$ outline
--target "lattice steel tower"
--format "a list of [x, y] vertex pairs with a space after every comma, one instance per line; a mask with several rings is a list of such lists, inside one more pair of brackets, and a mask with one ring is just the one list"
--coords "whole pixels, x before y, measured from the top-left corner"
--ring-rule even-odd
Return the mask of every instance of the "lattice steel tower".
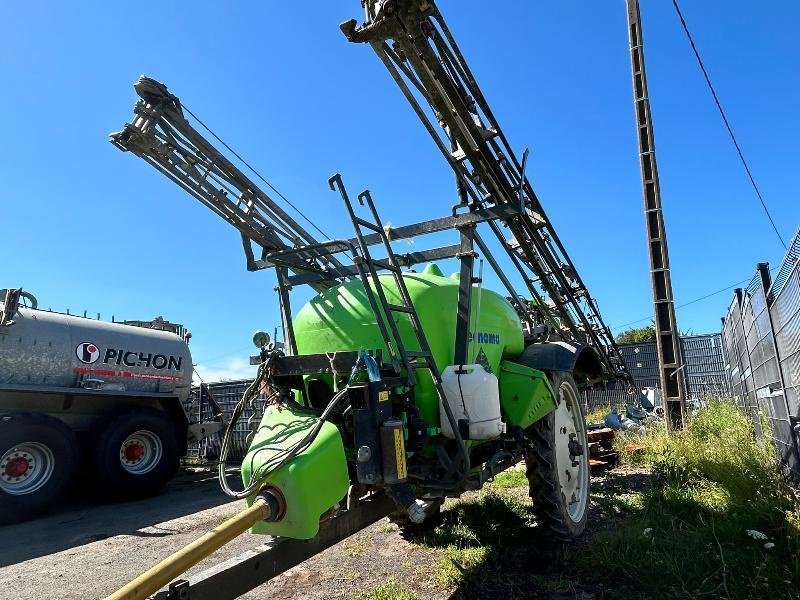
[[682, 428], [686, 410], [686, 386], [672, 291], [666, 233], [663, 216], [650, 107], [644, 59], [641, 20], [638, 0], [626, 0], [636, 122], [638, 135], [641, 175], [654, 307], [654, 318], [659, 365], [659, 378], [665, 406], [668, 426], [675, 428]]

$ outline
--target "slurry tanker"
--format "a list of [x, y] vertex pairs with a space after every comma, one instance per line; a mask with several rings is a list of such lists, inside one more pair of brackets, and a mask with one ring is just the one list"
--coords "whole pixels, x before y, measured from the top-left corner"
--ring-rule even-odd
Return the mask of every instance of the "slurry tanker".
[[[572, 539], [583, 532], [588, 514], [590, 478], [581, 391], [593, 385], [624, 385], [631, 380], [608, 328], [525, 175], [527, 151], [517, 159], [435, 4], [425, 0], [366, 1], [363, 25], [352, 19], [339, 26], [349, 42], [371, 45], [418, 115], [457, 178], [453, 200], [441, 199], [444, 217], [402, 226], [383, 224], [368, 189], [352, 198], [338, 173], [329, 179], [353, 226], [353, 237], [319, 241], [193, 126], [205, 127], [163, 84], [143, 76], [134, 86], [139, 97], [131, 122], [110, 138], [118, 148], [139, 156], [239, 230], [249, 270], [274, 269], [285, 339], [281, 349], [257, 333], [259, 373], [233, 414], [222, 444], [219, 477], [223, 489], [234, 498], [246, 499], [249, 508], [119, 590], [112, 598], [142, 598], [170, 582], [174, 598], [188, 588], [192, 598], [234, 597], [387, 514], [404, 526], [418, 527], [435, 518], [445, 498], [479, 489], [501, 471], [523, 460], [544, 545]], [[276, 537], [265, 546], [189, 580], [172, 581], [184, 570], [246, 529]], [[246, 405], [261, 406], [262, 416], [241, 467], [241, 482], [236, 486], [226, 474], [225, 457], [235, 423]], [[310, 285], [317, 295], [293, 313], [291, 290]], [[503, 293], [484, 287], [483, 266], [491, 270]], [[450, 245], [425, 245], [428, 234], [440, 241], [449, 231]], [[454, 274], [444, 274], [439, 265], [455, 264]]]
[[97, 488], [102, 495], [124, 499], [137, 498], [157, 492], [175, 473], [179, 458], [186, 453], [187, 443], [221, 428], [221, 423], [194, 424], [183, 408], [191, 390], [192, 362], [187, 344], [176, 332], [181, 328], [157, 319], [145, 328], [38, 309], [36, 297], [20, 289], [4, 289], [0, 291], [0, 477], [0, 524], [20, 521], [66, 499], [76, 479], [81, 478]]

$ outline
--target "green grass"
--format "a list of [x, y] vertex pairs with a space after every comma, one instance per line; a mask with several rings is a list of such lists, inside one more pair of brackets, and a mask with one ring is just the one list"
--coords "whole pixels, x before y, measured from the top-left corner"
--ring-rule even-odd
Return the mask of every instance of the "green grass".
[[[525, 597], [535, 585], [532, 570], [545, 563], [541, 558], [536, 537], [531, 502], [527, 495], [527, 483], [522, 470], [520, 478], [513, 469], [504, 473], [498, 487], [497, 481], [479, 494], [466, 496], [449, 505], [443, 510], [440, 522], [434, 529], [420, 533], [416, 542], [433, 550], [438, 556], [432, 575], [434, 581], [441, 590], [453, 590], [451, 598], [466, 598]], [[520, 483], [519, 487], [512, 487], [511, 482]]]
[[587, 424], [602, 423], [611, 410], [608, 406], [602, 406], [594, 409], [586, 415], [585, 421]]
[[[433, 551], [437, 557], [431, 576], [438, 587], [458, 598], [530, 597], [536, 594], [579, 594], [602, 589], [602, 598], [629, 600], [671, 598], [787, 599], [800, 597], [800, 502], [779, 471], [769, 442], [763, 448], [754, 442], [751, 421], [731, 404], [719, 401], [696, 414], [683, 432], [672, 434], [657, 425], [648, 426], [644, 432], [620, 434], [615, 442], [623, 467], [595, 480], [589, 536], [559, 549], [539, 538], [523, 469], [511, 469], [497, 476], [484, 490], [447, 504], [436, 528], [416, 534], [415, 542]], [[753, 540], [746, 530], [762, 532], [768, 539]]]
[[382, 585], [368, 592], [364, 592], [360, 593], [356, 596], [356, 600], [413, 600], [415, 597], [412, 591], [409, 587], [393, 578], [391, 578]]
[[[670, 435], [662, 428], [651, 427], [644, 435], [620, 435], [617, 443], [623, 463], [648, 465], [652, 470], [653, 484], [639, 494], [616, 494], [610, 501], [625, 518], [610, 530], [599, 535], [593, 543], [575, 550], [571, 557], [579, 574], [599, 582], [598, 574], [614, 573], [615, 595], [645, 598], [791, 598], [800, 587], [800, 502], [779, 471], [769, 444], [763, 449], [754, 442], [750, 420], [730, 404], [717, 401], [691, 419], [685, 431]], [[764, 533], [769, 539], [757, 541], [748, 536], [747, 529]], [[645, 446], [643, 451], [632, 453], [624, 449], [630, 442]], [[764, 547], [767, 542], [775, 545], [770, 549]]]
[[491, 487], [501, 489], [528, 487], [528, 481], [524, 468], [513, 467], [497, 475], [491, 483]]
[[484, 563], [490, 549], [482, 545], [460, 548], [454, 545], [449, 545], [445, 550], [438, 563], [434, 577], [439, 586], [446, 589], [459, 585], [470, 572]]
[[380, 533], [388, 534], [398, 530], [397, 525], [389, 521], [385, 521], [376, 526], [376, 530]]

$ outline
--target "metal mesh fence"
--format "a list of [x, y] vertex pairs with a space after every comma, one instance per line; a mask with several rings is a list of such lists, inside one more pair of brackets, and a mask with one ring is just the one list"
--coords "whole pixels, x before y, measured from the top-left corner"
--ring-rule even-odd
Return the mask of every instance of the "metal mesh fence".
[[[767, 263], [758, 264], [756, 273], [747, 288], [737, 290], [722, 323], [725, 369], [733, 393], [742, 408], [751, 414], [758, 439], [770, 438], [783, 465], [796, 476], [800, 478], [800, 458], [798, 453], [800, 425], [800, 319], [800, 230], [794, 237], [773, 284]], [[762, 422], [768, 425], [769, 431], [762, 431]]]
[[[728, 382], [724, 368], [722, 335], [717, 334], [681, 336], [680, 345], [684, 363], [684, 374], [690, 399], [694, 401], [703, 401], [709, 397], [728, 393]], [[634, 378], [636, 389], [660, 388], [656, 341], [647, 342], [619, 344], [620, 351], [627, 368]], [[637, 398], [625, 390], [616, 389], [612, 390], [591, 390], [584, 393], [588, 410], [616, 406], [633, 401]]]
[[[208, 383], [208, 389], [213, 399], [219, 406], [226, 418], [230, 418], [234, 409], [253, 379]], [[247, 450], [247, 438], [251, 431], [251, 425], [248, 421], [253, 415], [253, 411], [250, 407], [246, 406], [240, 419], [236, 425], [228, 456], [228, 460], [235, 461], [243, 459]], [[187, 457], [196, 459], [212, 461], [218, 459], [223, 431], [189, 447]], [[201, 397], [201, 387], [194, 387], [187, 402], [187, 412], [192, 418], [203, 419], [210, 419], [213, 415], [212, 404]], [[258, 423], [253, 423], [254, 428]]]

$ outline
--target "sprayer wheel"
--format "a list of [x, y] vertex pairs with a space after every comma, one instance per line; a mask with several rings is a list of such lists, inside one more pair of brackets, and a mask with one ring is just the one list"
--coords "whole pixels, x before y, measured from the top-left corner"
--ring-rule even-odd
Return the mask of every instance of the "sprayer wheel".
[[137, 408], [115, 413], [100, 421], [95, 428], [92, 437], [92, 457], [93, 477], [103, 495], [119, 499], [129, 499], [149, 496], [160, 490], [174, 475], [178, 467], [178, 445], [176, 428], [166, 413], [151, 408]]
[[585, 419], [577, 387], [571, 373], [555, 372], [549, 374], [552, 387], [557, 397], [558, 407], [528, 429], [529, 446], [526, 451], [527, 476], [535, 513], [544, 534], [558, 541], [569, 541], [581, 535], [586, 526], [589, 504], [590, 477]]
[[74, 434], [62, 421], [46, 415], [34, 413], [0, 413], [0, 525], [22, 521], [42, 512], [62, 498], [75, 478], [78, 461], [78, 445]]

